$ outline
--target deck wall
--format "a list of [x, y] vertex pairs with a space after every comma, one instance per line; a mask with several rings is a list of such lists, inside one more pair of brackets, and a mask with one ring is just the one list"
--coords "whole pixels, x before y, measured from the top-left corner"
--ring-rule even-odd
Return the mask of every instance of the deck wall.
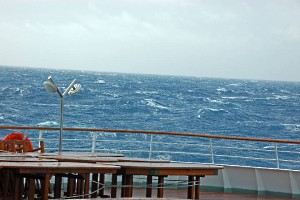
[[222, 191], [232, 193], [243, 193], [264, 195], [281, 196], [293, 198], [300, 198], [300, 171], [293, 171], [276, 169], [256, 168], [245, 167], [237, 166], [224, 166], [224, 169], [219, 171], [218, 176], [208, 176], [201, 179], [201, 186], [202, 190], [218, 191]]

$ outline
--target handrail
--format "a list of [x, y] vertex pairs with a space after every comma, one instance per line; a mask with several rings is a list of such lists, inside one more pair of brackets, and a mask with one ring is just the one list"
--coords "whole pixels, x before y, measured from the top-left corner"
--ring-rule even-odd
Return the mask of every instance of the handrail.
[[[253, 141], [262, 142], [279, 143], [300, 144], [300, 140], [285, 140], [279, 139], [257, 138], [241, 137], [237, 136], [227, 136], [215, 135], [199, 133], [195, 133], [173, 132], [161, 131], [139, 130], [132, 130], [114, 129], [92, 128], [77, 128], [65, 127], [64, 130], [73, 131], [79, 131], [100, 132], [105, 132], [122, 133], [126, 133], [147, 134], [168, 135], [184, 136], [195, 137], [209, 138], [216, 139], [241, 140], [244, 141]], [[24, 126], [0, 126], [0, 129], [7, 129], [28, 130], [58, 130], [61, 128], [57, 127], [44, 127]]]
[[[162, 131], [140, 130], [107, 129], [101, 128], [79, 128], [65, 127], [64, 131], [85, 132], [89, 133], [85, 143], [80, 149], [81, 151], [96, 152], [105, 152], [124, 153], [129, 156], [142, 157], [149, 157], [149, 159], [169, 159], [176, 161], [201, 162], [215, 164], [226, 164], [243, 166], [270, 167], [274, 166], [278, 169], [287, 169], [300, 170], [299, 166], [300, 162], [298, 158], [300, 153], [297, 149], [299, 148], [300, 140], [288, 140], [261, 138], [253, 138], [233, 136], [227, 136], [198, 133], [170, 132]], [[60, 131], [59, 127], [22, 126], [5, 126], [1, 125], [0, 129], [11, 130], [39, 130], [39, 138], [31, 138], [35, 141], [46, 139], [45, 141], [49, 142], [49, 148], [46, 149], [50, 151], [56, 151], [52, 143], [58, 138], [43, 138], [43, 131]], [[125, 140], [118, 138], [114, 138], [117, 133], [123, 134], [150, 135], [149, 139], [140, 141], [134, 136], [133, 141], [130, 136]], [[64, 138], [67, 151], [77, 151], [78, 149], [72, 142], [77, 141], [77, 138]], [[190, 138], [183, 142], [180, 140], [170, 140], [169, 136], [175, 136]], [[114, 134], [112, 138], [106, 136], [98, 138], [98, 133], [109, 133]], [[195, 138], [207, 139], [195, 142]], [[137, 142], [140, 142], [139, 148], [142, 148], [137, 150]], [[166, 136], [165, 142], [160, 136]], [[92, 145], [89, 148], [87, 144]], [[83, 141], [82, 137], [79, 141]], [[251, 142], [250, 146], [247, 142]], [[158, 135], [158, 138], [153, 137]], [[228, 142], [229, 139], [233, 142]], [[234, 143], [238, 141], [242, 142]], [[270, 145], [264, 144], [269, 143]]]

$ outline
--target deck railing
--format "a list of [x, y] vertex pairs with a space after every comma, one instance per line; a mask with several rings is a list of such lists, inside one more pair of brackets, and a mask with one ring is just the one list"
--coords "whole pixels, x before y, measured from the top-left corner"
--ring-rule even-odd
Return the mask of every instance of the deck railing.
[[[259, 138], [251, 138], [231, 136], [224, 136], [209, 134], [203, 134], [176, 132], [153, 131], [137, 130], [127, 130], [92, 128], [64, 128], [63, 143], [63, 151], [78, 151], [95, 152], [122, 153], [127, 156], [148, 158], [151, 159], [168, 159], [174, 161], [197, 162], [216, 164], [246, 166], [285, 169], [300, 170], [300, 141]], [[39, 140], [44, 140], [46, 152], [54, 152], [58, 150], [58, 135], [59, 128], [49, 127], [17, 126], [0, 126], [0, 130], [6, 132], [19, 131], [24, 133], [29, 136], [33, 144], [37, 145]]]

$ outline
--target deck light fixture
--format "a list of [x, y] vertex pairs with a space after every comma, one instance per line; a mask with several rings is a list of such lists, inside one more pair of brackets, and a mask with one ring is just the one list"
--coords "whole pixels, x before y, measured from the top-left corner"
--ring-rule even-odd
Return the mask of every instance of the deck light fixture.
[[53, 93], [57, 92], [59, 94], [60, 98], [60, 125], [59, 144], [59, 154], [61, 154], [62, 150], [62, 143], [63, 125], [63, 102], [64, 96], [67, 94], [71, 94], [69, 95], [75, 94], [80, 90], [81, 86], [80, 84], [76, 84], [76, 79], [74, 79], [70, 85], [68, 87], [63, 93], [61, 93], [51, 76], [49, 76], [47, 82], [46, 80], [43, 84], [45, 88], [49, 93]]

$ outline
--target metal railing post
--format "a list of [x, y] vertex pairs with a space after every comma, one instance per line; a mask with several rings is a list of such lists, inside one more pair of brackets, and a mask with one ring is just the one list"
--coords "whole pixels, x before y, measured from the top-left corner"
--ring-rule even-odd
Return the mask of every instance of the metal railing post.
[[97, 140], [96, 132], [92, 132], [93, 137], [92, 142], [92, 153], [96, 152], [95, 151], [96, 145], [96, 138]]
[[279, 163], [279, 159], [278, 152], [277, 143], [275, 143], [275, 150], [276, 162], [276, 166], [278, 170], [280, 165]]
[[39, 132], [39, 142], [43, 140], [43, 131], [41, 129]]
[[149, 154], [149, 160], [153, 159], [152, 158], [152, 150], [153, 140], [153, 136], [151, 133], [150, 141]]
[[214, 158], [213, 147], [212, 138], [209, 139], [210, 143], [210, 151], [211, 159], [211, 163], [214, 164]]

